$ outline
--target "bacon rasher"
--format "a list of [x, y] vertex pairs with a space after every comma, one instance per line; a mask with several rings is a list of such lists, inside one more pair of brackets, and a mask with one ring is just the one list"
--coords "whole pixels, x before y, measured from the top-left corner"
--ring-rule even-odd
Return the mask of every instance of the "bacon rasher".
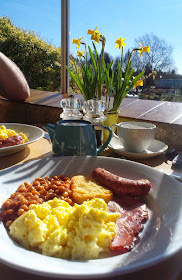
[[119, 200], [118, 199], [119, 205], [118, 203], [114, 201], [110, 201], [108, 204], [108, 211], [111, 212], [118, 212], [122, 215], [118, 218], [116, 223], [117, 233], [116, 237], [115, 237], [110, 246], [111, 251], [112, 250], [119, 250], [121, 254], [124, 253], [131, 251], [135, 245], [138, 238], [138, 234], [142, 231], [145, 222], [147, 221], [148, 217], [148, 212], [146, 204], [143, 203], [131, 197], [126, 196]]

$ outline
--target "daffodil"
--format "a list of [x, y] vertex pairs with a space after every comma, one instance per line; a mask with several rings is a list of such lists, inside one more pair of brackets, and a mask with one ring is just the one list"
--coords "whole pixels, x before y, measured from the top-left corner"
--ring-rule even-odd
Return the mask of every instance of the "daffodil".
[[136, 87], [139, 86], [143, 86], [143, 80], [139, 79], [141, 80], [138, 80], [133, 86], [133, 88], [136, 92]]
[[123, 41], [127, 40], [124, 38], [123, 40], [121, 37], [119, 38], [115, 41], [116, 45], [116, 48], [122, 49], [123, 46], [126, 46], [126, 43]]
[[141, 42], [138, 43], [142, 46], [138, 49], [138, 52], [141, 54], [139, 55], [141, 59], [141, 56], [142, 58], [143, 52], [145, 52], [149, 53], [150, 49], [150, 46], [148, 46], [144, 47]]
[[[113, 112], [118, 111], [120, 105], [123, 99], [133, 86], [135, 90], [139, 86], [143, 86], [144, 75], [145, 71], [143, 71], [132, 78], [133, 74], [135, 70], [132, 66], [132, 57], [135, 52], [139, 52], [141, 58], [144, 52], [149, 53], [151, 47], [147, 46], [143, 46], [141, 42], [138, 48], [134, 48], [130, 53], [126, 63], [123, 63], [123, 47], [126, 46], [125, 39], [120, 37], [115, 41], [116, 46], [115, 47], [119, 49], [121, 53], [121, 58], [118, 62], [118, 71], [115, 71], [112, 66], [113, 64], [113, 60], [109, 64], [105, 62], [104, 57], [106, 40], [105, 36], [98, 31], [97, 27], [93, 30], [88, 28], [88, 33], [91, 37], [93, 48], [93, 52], [90, 46], [88, 46], [88, 49], [92, 63], [91, 64], [87, 58], [87, 47], [86, 43], [82, 41], [82, 36], [78, 39], [73, 39], [72, 43], [76, 44], [78, 49], [79, 49], [80, 45], [81, 44], [85, 46], [85, 51], [81, 50], [77, 50], [77, 56], [80, 59], [79, 68], [75, 60], [71, 68], [66, 67], [71, 77], [74, 81], [83, 95], [86, 100], [92, 99], [96, 95], [100, 101], [103, 95], [105, 95], [106, 102], [107, 106], [106, 111], [111, 111]], [[101, 41], [102, 47], [100, 55], [98, 53], [95, 43], [99, 44]], [[112, 108], [110, 108], [111, 102], [111, 97], [113, 97]], [[81, 58], [84, 57], [84, 60]]]
[[95, 30], [88, 29], [88, 34], [91, 35], [92, 35], [91, 38], [93, 40], [98, 44], [100, 43], [102, 36], [102, 35], [97, 29], [98, 25], [95, 29]]
[[78, 49], [77, 53], [77, 57], [78, 56], [80, 60], [82, 56], [83, 58], [83, 54], [86, 52], [82, 50], [80, 52]]
[[79, 39], [74, 39], [73, 37], [72, 42], [72, 43], [77, 44], [77, 48], [79, 48], [81, 43], [81, 39], [84, 37], [79, 37]]
[[90, 35], [94, 35], [97, 31], [97, 33], [101, 33], [97, 30], [98, 26], [96, 26], [96, 28], [94, 30], [88, 29], [88, 34]]

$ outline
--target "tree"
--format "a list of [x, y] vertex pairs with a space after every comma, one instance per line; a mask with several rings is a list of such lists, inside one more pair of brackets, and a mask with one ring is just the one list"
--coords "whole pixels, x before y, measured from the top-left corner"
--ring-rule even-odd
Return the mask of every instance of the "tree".
[[[122, 62], [123, 66], [123, 72], [124, 72], [130, 55], [130, 50], [128, 49], [123, 57], [123, 64]], [[112, 68], [113, 68], [114, 72], [117, 72], [118, 70], [118, 63], [120, 63], [121, 59], [121, 57], [117, 56], [114, 61]]]
[[109, 53], [105, 52], [104, 53], [104, 60], [106, 64], [110, 64], [113, 59], [111, 55]]
[[150, 34], [146, 34], [134, 40], [137, 44], [141, 42], [143, 46], [150, 46], [150, 52], [144, 56], [144, 54], [141, 59], [136, 51], [132, 59], [132, 66], [136, 68], [137, 71], [141, 71], [141, 69], [145, 69], [147, 65], [151, 67], [152, 70], [167, 72], [171, 71], [174, 67], [172, 55], [173, 53], [173, 49], [165, 40], [161, 39], [152, 33]]
[[112, 68], [114, 72], [117, 72], [118, 70], [118, 63], [120, 63], [120, 58], [121, 57], [117, 56], [114, 61]]
[[50, 44], [45, 42], [41, 39], [32, 31], [27, 31], [15, 26], [8, 17], [0, 17], [0, 28], [1, 32], [0, 37], [0, 50], [8, 57], [16, 63], [24, 74], [27, 80], [30, 87], [35, 89], [38, 88], [45, 90], [55, 91], [60, 89], [60, 75], [61, 63], [60, 65], [61, 57], [61, 49], [54, 47]]

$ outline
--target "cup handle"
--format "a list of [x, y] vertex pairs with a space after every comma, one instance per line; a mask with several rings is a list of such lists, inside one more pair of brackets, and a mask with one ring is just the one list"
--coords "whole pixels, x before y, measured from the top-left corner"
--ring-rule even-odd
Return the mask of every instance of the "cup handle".
[[111, 125], [112, 132], [114, 137], [118, 139], [119, 139], [118, 134], [117, 136], [112, 128], [112, 127], [116, 126], [116, 124], [112, 124], [114, 125]]
[[101, 125], [93, 125], [95, 126], [99, 127], [98, 126], [103, 128], [109, 131], [109, 135], [107, 139], [104, 144], [100, 147], [96, 149], [96, 151], [97, 155], [103, 151], [108, 145], [112, 137], [112, 132], [113, 132], [111, 128], [107, 126]]

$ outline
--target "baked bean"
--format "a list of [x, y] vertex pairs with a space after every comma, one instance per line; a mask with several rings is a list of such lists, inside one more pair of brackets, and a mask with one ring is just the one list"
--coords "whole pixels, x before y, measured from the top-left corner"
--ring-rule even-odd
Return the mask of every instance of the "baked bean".
[[72, 200], [69, 198], [65, 198], [66, 203], [67, 201], [71, 206], [73, 204]]
[[30, 192], [26, 192], [24, 195], [25, 198], [27, 199], [32, 198], [32, 193]]
[[28, 201], [24, 196], [22, 197], [21, 198], [21, 204], [25, 204], [26, 205]]
[[72, 196], [72, 192], [69, 188], [69, 190], [67, 190], [69, 196], [71, 197]]
[[50, 177], [49, 182], [53, 183], [51, 182], [54, 182], [54, 180], [55, 179], [51, 178]]
[[37, 201], [39, 204], [43, 203], [45, 201], [41, 198], [38, 198]]
[[10, 216], [11, 215], [14, 213], [14, 209], [8, 209], [6, 214]]
[[22, 215], [25, 211], [24, 209], [20, 208], [18, 211], [18, 216]]
[[32, 185], [32, 184], [28, 182], [26, 182], [23, 184], [27, 187], [33, 186]]
[[68, 197], [68, 192], [66, 191], [65, 192], [64, 191], [62, 195], [64, 196], [62, 197]]
[[72, 192], [70, 188], [71, 181], [68, 177], [64, 177], [64, 175], [60, 175], [58, 176], [53, 176], [51, 177], [47, 176], [44, 178], [39, 177], [35, 179], [32, 183], [26, 182], [20, 185], [16, 191], [12, 194], [10, 196], [3, 204], [1, 208], [0, 217], [0, 221], [4, 222], [7, 228], [11, 225], [13, 221], [24, 213], [29, 210], [29, 205], [34, 204], [39, 204], [56, 197], [63, 200], [67, 201], [71, 205], [73, 205], [73, 202], [71, 198]]
[[22, 210], [28, 211], [29, 207], [25, 204], [23, 204], [20, 209], [24, 209]]
[[10, 195], [10, 198], [13, 199], [16, 195], [16, 193], [14, 193]]
[[14, 200], [20, 200], [20, 199], [22, 196], [22, 194], [18, 192], [15, 192]]
[[64, 192], [66, 190], [63, 184], [62, 186], [60, 186], [58, 187], [59, 191]]
[[23, 183], [18, 189], [19, 192], [25, 192], [26, 190], [26, 188]]
[[7, 199], [3, 204], [1, 208], [1, 209], [5, 210], [3, 209], [8, 209], [11, 205], [11, 200], [9, 199]]
[[52, 184], [50, 189], [54, 190], [54, 191], [58, 189], [56, 188], [58, 188], [56, 184]]
[[37, 195], [32, 195], [32, 200], [37, 200], [39, 197], [39, 195], [35, 194]]
[[43, 178], [38, 177], [37, 176], [36, 181], [39, 181]]
[[40, 184], [40, 182], [36, 180], [33, 182], [33, 186], [39, 186]]
[[34, 186], [30, 185], [32, 186], [29, 186], [27, 191], [32, 193], [35, 189], [36, 190]]
[[43, 189], [39, 192], [40, 196], [40, 197], [44, 197], [47, 193], [48, 192], [44, 189]]
[[39, 192], [35, 190], [33, 190], [32, 193], [34, 195], [39, 196]]
[[13, 221], [11, 220], [10, 220], [6, 222], [6, 227], [9, 228]]
[[58, 189], [56, 191], [55, 189], [55, 194], [59, 196], [63, 193], [63, 191]]
[[62, 186], [67, 189], [70, 188], [71, 183], [63, 182]]
[[16, 208], [18, 208], [20, 205], [20, 201], [14, 201], [13, 203], [13, 207]]
[[71, 179], [67, 177], [64, 177], [64, 181], [69, 181], [71, 184]]
[[34, 204], [38, 204], [39, 203], [35, 200], [29, 200], [28, 203], [28, 205]]
[[46, 197], [45, 198], [46, 201], [50, 200], [56, 197], [56, 194], [52, 193], [47, 193]]

